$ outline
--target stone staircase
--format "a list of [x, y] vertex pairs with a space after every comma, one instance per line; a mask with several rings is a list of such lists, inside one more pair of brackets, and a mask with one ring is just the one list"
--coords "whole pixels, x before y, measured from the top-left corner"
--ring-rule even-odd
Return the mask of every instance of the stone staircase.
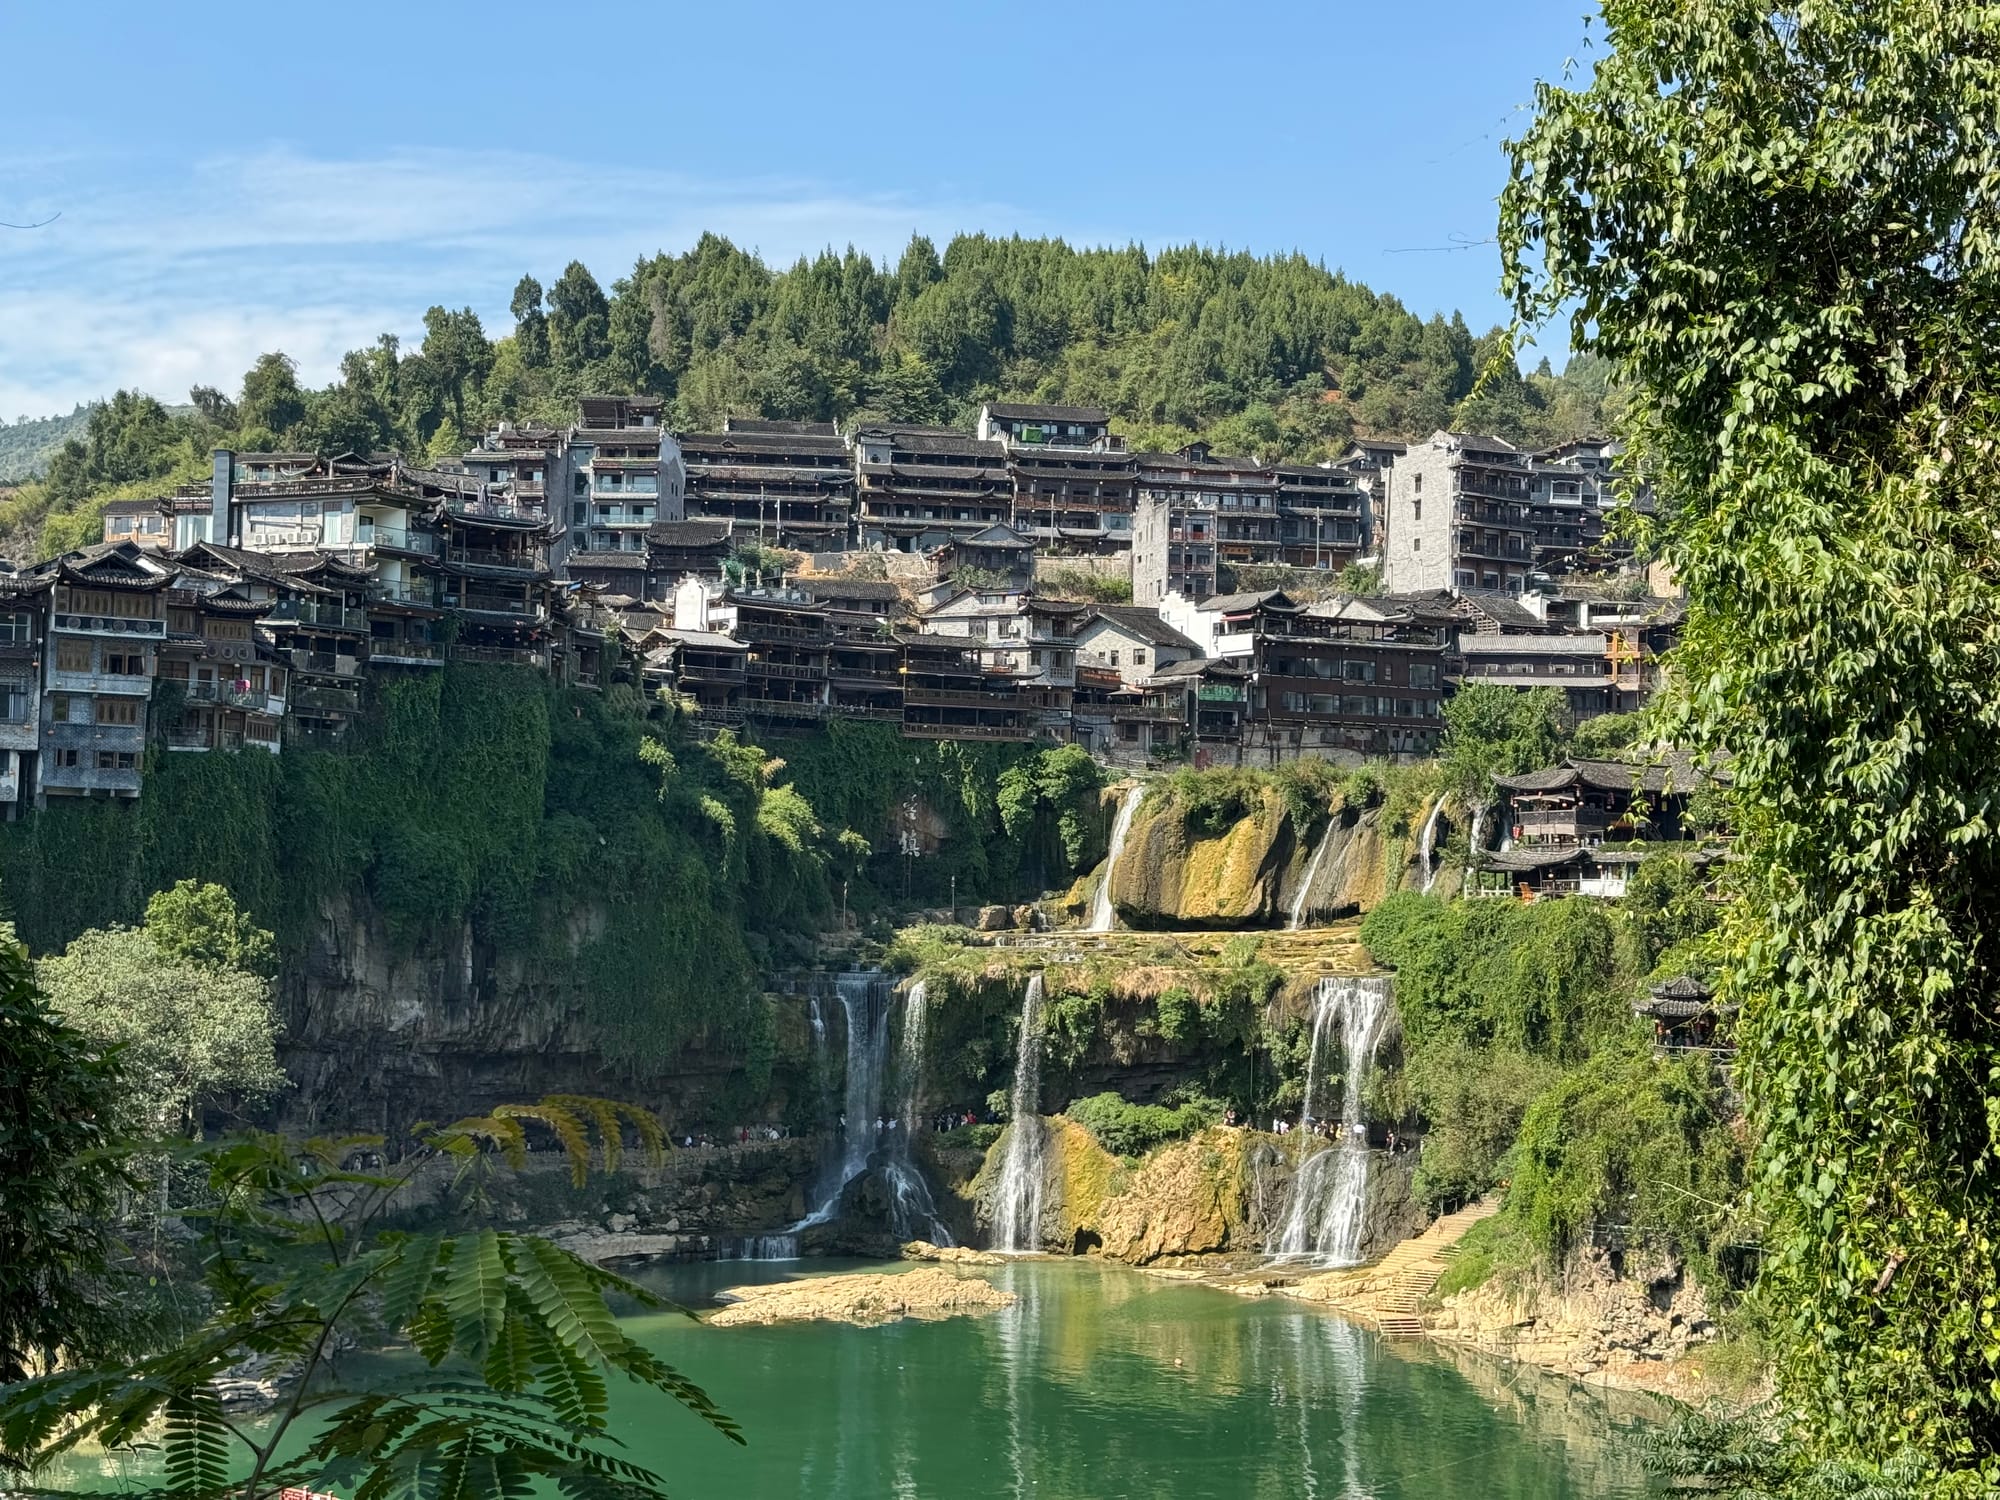
[[1388, 1276], [1388, 1286], [1374, 1296], [1377, 1328], [1384, 1336], [1423, 1337], [1426, 1331], [1421, 1318], [1421, 1307], [1459, 1251], [1459, 1241], [1475, 1224], [1498, 1213], [1500, 1206], [1498, 1199], [1482, 1199], [1453, 1214], [1442, 1217], [1420, 1235], [1395, 1247], [1375, 1269], [1378, 1277]]

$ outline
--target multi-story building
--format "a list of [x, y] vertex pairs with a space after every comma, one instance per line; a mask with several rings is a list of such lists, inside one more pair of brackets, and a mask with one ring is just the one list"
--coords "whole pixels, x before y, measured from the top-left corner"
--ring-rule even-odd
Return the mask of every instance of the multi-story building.
[[0, 818], [13, 819], [36, 794], [36, 769], [40, 740], [41, 674], [48, 608], [53, 590], [53, 578], [0, 574]]
[[941, 581], [968, 578], [977, 580], [976, 586], [1026, 592], [1034, 580], [1036, 550], [1034, 542], [1011, 525], [997, 523], [970, 534], [953, 537], [931, 555], [932, 572]]
[[1367, 499], [1353, 472], [1329, 465], [1279, 465], [1273, 466], [1277, 481], [1279, 561], [1292, 567], [1339, 570], [1370, 552]]
[[571, 551], [589, 547], [588, 529], [568, 527], [562, 498], [575, 492], [572, 444], [563, 430], [536, 426], [519, 427], [503, 422], [482, 440], [481, 446], [462, 455], [458, 467], [481, 487], [487, 499], [540, 509], [551, 517], [551, 564], [560, 568]]
[[862, 545], [902, 551], [922, 551], [1008, 520], [1013, 504], [1013, 482], [1003, 445], [944, 428], [885, 425], [860, 428], [852, 435], [857, 485], [857, 527]]
[[1200, 656], [1200, 647], [1162, 619], [1156, 609], [1133, 605], [1093, 605], [1077, 634], [1078, 668], [1109, 671], [1131, 688], [1148, 682], [1159, 668]]
[[275, 590], [257, 579], [183, 564], [178, 567], [166, 595], [168, 632], [159, 656], [155, 712], [173, 712], [172, 720], [161, 725], [163, 742], [169, 752], [255, 749], [277, 755], [282, 747], [290, 673], [275, 649], [261, 637], [257, 624], [273, 607]]
[[1278, 479], [1275, 472], [1253, 460], [1214, 455], [1206, 443], [1194, 443], [1172, 454], [1145, 452], [1137, 454], [1137, 487], [1133, 551], [1134, 601], [1154, 605], [1171, 592], [1192, 600], [1207, 597], [1220, 587], [1219, 569], [1239, 565], [1271, 564], [1279, 560]]
[[772, 421], [730, 417], [719, 434], [680, 434], [679, 443], [687, 471], [686, 517], [727, 523], [741, 536], [772, 545], [811, 551], [839, 550], [845, 546], [853, 527], [855, 473], [847, 448], [831, 424]]
[[901, 637], [904, 716], [902, 733], [907, 737], [970, 740], [1030, 741], [1036, 737], [1041, 704], [1023, 693], [1011, 673], [991, 670], [982, 661], [980, 652], [967, 638], [927, 633]]
[[497, 498], [468, 476], [442, 471], [406, 471], [405, 478], [419, 485], [432, 504], [428, 522], [440, 546], [429, 567], [437, 573], [436, 605], [452, 624], [452, 659], [549, 667], [552, 616], [549, 550], [553, 527], [545, 504], [531, 497]]
[[167, 630], [166, 596], [174, 573], [127, 542], [68, 554], [34, 570], [49, 586], [47, 632], [43, 652], [41, 730], [37, 760], [37, 798], [86, 796], [129, 798], [140, 795], [150, 695]]
[[550, 564], [560, 567], [569, 551], [593, 553], [623, 550], [644, 556], [652, 523], [684, 519], [686, 469], [678, 443], [661, 425], [662, 400], [657, 397], [585, 396], [579, 402], [579, 424], [569, 435], [567, 453], [570, 484], [566, 527], [551, 532]]
[[1120, 438], [1110, 433], [1108, 413], [1096, 408], [1038, 404], [988, 403], [981, 410], [974, 434], [981, 440], [999, 442], [1005, 450], [1013, 483], [1012, 525], [1039, 545], [1073, 553], [1096, 553], [1128, 549], [1138, 466]]
[[727, 598], [736, 615], [732, 635], [748, 648], [744, 666], [744, 682], [737, 704], [748, 716], [777, 721], [815, 721], [824, 717], [828, 701], [829, 659], [832, 635], [827, 608], [792, 588], [746, 588], [731, 590]]
[[720, 581], [732, 546], [732, 521], [711, 519], [655, 523], [648, 533], [648, 586], [645, 598], [668, 599], [682, 579], [689, 577]]
[[1089, 608], [1088, 604], [1040, 598], [1024, 593], [965, 589], [927, 611], [923, 620], [926, 633], [970, 640], [984, 669], [1014, 682], [1023, 707], [1032, 710], [1036, 726], [1059, 737], [1066, 737], [1076, 681], [1077, 632]]
[[162, 547], [170, 540], [171, 524], [160, 501], [149, 499], [111, 501], [102, 510], [103, 542], [131, 541], [144, 546]]
[[1600, 632], [1523, 635], [1462, 631], [1458, 639], [1461, 685], [1482, 684], [1526, 690], [1550, 686], [1563, 692], [1569, 716], [1574, 720], [1639, 708], [1642, 694], [1636, 682], [1621, 683], [1612, 659], [1612, 637]]
[[1530, 510], [1534, 474], [1528, 457], [1500, 438], [1440, 431], [1424, 443], [1414, 444], [1388, 469], [1388, 507], [1386, 536], [1382, 550], [1384, 587], [1394, 592], [1474, 588], [1521, 594], [1535, 565], [1535, 529]]
[[1395, 464], [1408, 450], [1408, 445], [1399, 441], [1363, 438], [1354, 440], [1333, 465], [1354, 479], [1363, 501], [1363, 530], [1367, 534], [1370, 554], [1378, 554], [1386, 536], [1388, 476]]

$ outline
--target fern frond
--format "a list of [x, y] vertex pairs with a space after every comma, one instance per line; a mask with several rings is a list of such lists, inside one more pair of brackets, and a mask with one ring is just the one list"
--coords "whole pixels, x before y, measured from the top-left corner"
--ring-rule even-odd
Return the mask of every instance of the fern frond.
[[514, 1121], [532, 1120], [549, 1128], [557, 1137], [569, 1162], [572, 1184], [580, 1188], [587, 1182], [590, 1165], [590, 1140], [583, 1123], [573, 1111], [550, 1098], [533, 1105], [501, 1105], [493, 1111], [495, 1117]]
[[442, 1241], [440, 1235], [411, 1237], [399, 1243], [396, 1263], [383, 1279], [380, 1315], [384, 1324], [392, 1331], [400, 1331], [413, 1318], [430, 1291], [440, 1260]]
[[505, 1313], [508, 1266], [501, 1235], [490, 1229], [456, 1240], [439, 1297], [452, 1322], [456, 1349], [468, 1358], [482, 1363], [500, 1329]]
[[216, 1493], [227, 1485], [229, 1433], [225, 1427], [221, 1405], [212, 1386], [205, 1384], [175, 1393], [165, 1403], [161, 1448], [164, 1473], [174, 1491], [191, 1495]]

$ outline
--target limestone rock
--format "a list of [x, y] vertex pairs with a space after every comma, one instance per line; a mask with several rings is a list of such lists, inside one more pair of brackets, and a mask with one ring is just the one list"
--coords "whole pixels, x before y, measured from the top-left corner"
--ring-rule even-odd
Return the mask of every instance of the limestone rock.
[[1004, 1257], [994, 1253], [963, 1246], [938, 1246], [922, 1239], [905, 1243], [900, 1249], [901, 1258], [913, 1261], [984, 1265], [1004, 1264]]
[[961, 1277], [935, 1266], [900, 1274], [859, 1273], [726, 1289], [716, 1295], [726, 1306], [705, 1320], [717, 1327], [817, 1320], [872, 1325], [908, 1318], [933, 1319], [987, 1312], [1011, 1305], [1017, 1296], [976, 1277]]

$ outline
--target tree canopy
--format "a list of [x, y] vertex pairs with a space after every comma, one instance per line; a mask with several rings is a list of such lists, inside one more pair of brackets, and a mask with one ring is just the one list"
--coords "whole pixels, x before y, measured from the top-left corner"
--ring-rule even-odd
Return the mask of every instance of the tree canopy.
[[608, 286], [575, 260], [550, 282], [524, 274], [510, 297], [511, 328], [488, 330], [471, 308], [430, 307], [415, 349], [388, 335], [342, 359], [338, 380], [321, 390], [302, 388], [293, 361], [277, 350], [258, 357], [234, 398], [202, 386], [181, 409], [129, 390], [91, 410], [84, 434], [63, 442], [37, 485], [0, 510], [0, 538], [55, 516], [42, 550], [88, 539], [89, 524], [60, 524], [84, 500], [203, 475], [212, 446], [454, 455], [498, 419], [566, 423], [583, 393], [656, 393], [682, 430], [714, 429], [726, 415], [969, 424], [981, 400], [1007, 398], [1099, 405], [1136, 447], [1175, 447], [1204, 435], [1223, 450], [1305, 462], [1335, 455], [1354, 434], [1420, 437], [1441, 426], [1474, 426], [1531, 446], [1598, 431], [1614, 406], [1602, 365], [1585, 358], [1563, 374], [1519, 372], [1499, 330], [1477, 335], [1460, 316], [1420, 318], [1397, 301], [1299, 255], [1262, 256], [1197, 246], [1078, 248], [1057, 240], [960, 235], [942, 250], [917, 236], [892, 267], [848, 248], [776, 268], [712, 233], [683, 253], [647, 257]]
[[1513, 153], [1501, 224], [1509, 287], [1526, 324], [1567, 315], [1573, 346], [1605, 359], [1630, 398], [1625, 426], [1662, 503], [1661, 544], [1690, 595], [1667, 729], [1686, 742], [1730, 756], [1745, 891], [1723, 934], [1723, 996], [1741, 1001], [1742, 1077], [1758, 1149], [1757, 1196], [1769, 1222], [1761, 1289], [1783, 1332], [1782, 1389], [1814, 1456], [1924, 1466], [1927, 1493], [1988, 1493], [2000, 1474], [2000, 992], [1989, 952], [2000, 890], [2000, 549], [1993, 511], [2000, 484], [2000, 348], [1992, 334], [2000, 292], [2000, 10], [1925, 0], [1604, 0], [1608, 49], [1587, 86], [1539, 88], [1536, 119]]

